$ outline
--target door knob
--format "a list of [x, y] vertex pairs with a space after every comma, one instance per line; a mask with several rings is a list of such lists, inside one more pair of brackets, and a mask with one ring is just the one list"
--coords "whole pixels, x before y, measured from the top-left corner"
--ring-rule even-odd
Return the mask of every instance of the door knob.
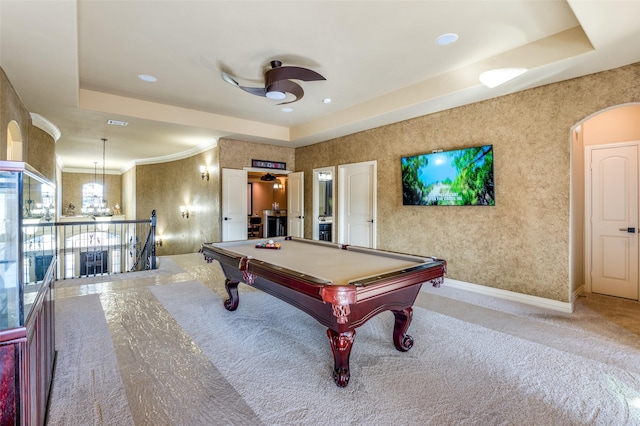
[[634, 227], [630, 227], [626, 228], [619, 228], [620, 231], [630, 233], [634, 233], [636, 232], [636, 228]]

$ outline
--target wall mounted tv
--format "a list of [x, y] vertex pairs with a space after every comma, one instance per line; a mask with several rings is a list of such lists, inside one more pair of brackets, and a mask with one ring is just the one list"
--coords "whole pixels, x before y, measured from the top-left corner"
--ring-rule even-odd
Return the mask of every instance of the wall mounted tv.
[[430, 153], [401, 158], [403, 205], [445, 205], [464, 206], [468, 205], [495, 206], [493, 158], [493, 145], [475, 147]]

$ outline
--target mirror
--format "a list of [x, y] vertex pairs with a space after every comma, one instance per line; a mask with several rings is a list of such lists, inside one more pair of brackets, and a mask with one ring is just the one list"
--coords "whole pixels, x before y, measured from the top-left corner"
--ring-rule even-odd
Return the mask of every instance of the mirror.
[[318, 179], [318, 210], [317, 212], [319, 217], [323, 217], [332, 216], [333, 208], [333, 181], [331, 172], [320, 172]]
[[313, 170], [313, 231], [312, 238], [318, 240], [333, 241], [333, 222], [334, 202], [335, 180], [335, 167], [325, 167]]

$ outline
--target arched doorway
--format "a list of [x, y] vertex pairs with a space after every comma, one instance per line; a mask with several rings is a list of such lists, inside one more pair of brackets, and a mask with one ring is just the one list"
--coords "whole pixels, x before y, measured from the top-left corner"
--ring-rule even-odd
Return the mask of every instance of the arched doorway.
[[[627, 170], [626, 161], [617, 151], [622, 147], [629, 147], [633, 153], [640, 151], [640, 102], [615, 106], [595, 113], [577, 123], [571, 130], [572, 155], [571, 192], [571, 250], [572, 294], [573, 298], [582, 291], [593, 292], [638, 300], [639, 286], [638, 280], [640, 260], [637, 255], [640, 243], [638, 208], [640, 196], [637, 187], [638, 176], [634, 176], [628, 182], [632, 183], [628, 189], [618, 191], [618, 187], [625, 186], [621, 170]], [[608, 167], [601, 162], [603, 158], [611, 164], [617, 160], [618, 165]], [[630, 289], [630, 293], [620, 293], [619, 289], [626, 286]], [[611, 229], [607, 233], [601, 233], [603, 223]], [[631, 160], [637, 164], [640, 159], [632, 153]], [[601, 189], [606, 182], [613, 186], [608, 190]], [[616, 247], [620, 251], [612, 256], [610, 251]], [[593, 203], [600, 203], [607, 208], [596, 207]], [[630, 162], [628, 169], [637, 174]], [[613, 213], [613, 206], [620, 209]]]
[[7, 160], [14, 161], [22, 161], [22, 137], [19, 125], [14, 119], [8, 124], [7, 133]]

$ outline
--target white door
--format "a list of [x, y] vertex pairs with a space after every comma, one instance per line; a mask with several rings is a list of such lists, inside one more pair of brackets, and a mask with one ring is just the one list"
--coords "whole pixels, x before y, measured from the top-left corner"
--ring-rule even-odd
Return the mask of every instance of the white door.
[[374, 160], [369, 162], [357, 163], [338, 166], [339, 206], [339, 243], [348, 244], [372, 248], [376, 247], [376, 176], [377, 164]]
[[304, 237], [304, 172], [296, 172], [288, 174], [287, 185], [287, 234], [290, 236], [302, 238]]
[[222, 241], [247, 240], [247, 235], [248, 222], [247, 213], [248, 209], [247, 200], [247, 172], [244, 170], [228, 169], [222, 168], [222, 204], [221, 208], [222, 216]]
[[591, 149], [591, 281], [591, 292], [638, 300], [638, 170], [638, 146], [634, 145], [607, 147]]

